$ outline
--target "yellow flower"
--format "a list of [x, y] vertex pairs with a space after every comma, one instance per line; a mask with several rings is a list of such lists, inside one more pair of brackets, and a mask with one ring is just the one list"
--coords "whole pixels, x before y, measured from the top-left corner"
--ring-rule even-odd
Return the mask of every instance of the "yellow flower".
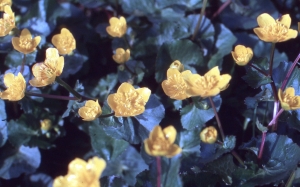
[[235, 61], [238, 65], [243, 66], [247, 65], [250, 60], [251, 60], [253, 56], [253, 52], [251, 48], [243, 46], [244, 45], [238, 45], [233, 49], [235, 50], [231, 52], [232, 54], [232, 56]]
[[170, 65], [169, 69], [170, 68], [174, 68], [178, 70], [180, 72], [182, 72], [184, 70], [184, 66], [180, 61], [176, 60]]
[[190, 87], [191, 88], [187, 90], [187, 94], [191, 95], [192, 96], [200, 96], [204, 98], [218, 95], [221, 91], [225, 90], [229, 85], [229, 80], [230, 82], [231, 76], [228, 74], [220, 75], [220, 72], [217, 65], [203, 76], [201, 76], [198, 74], [193, 74], [187, 77], [187, 83], [188, 83]]
[[216, 129], [214, 128], [216, 127], [210, 126], [208, 127], [207, 127], [201, 131], [200, 136], [201, 141], [203, 141], [205, 143], [211, 144], [215, 143], [215, 142], [217, 139], [218, 134]]
[[76, 158], [72, 161], [69, 164], [68, 170], [68, 174], [65, 176], [60, 176], [55, 178], [53, 183], [53, 187], [99, 187], [100, 185], [99, 179], [102, 173], [106, 166], [106, 162], [102, 159], [97, 157], [94, 157], [87, 162], [86, 163], [83, 159]]
[[51, 120], [47, 119], [42, 120], [40, 122], [42, 132], [43, 131], [47, 131], [51, 129], [52, 125], [52, 124]]
[[56, 77], [61, 75], [64, 65], [64, 58], [63, 56], [59, 56], [58, 51], [57, 49], [53, 48], [48, 48], [46, 51], [46, 57], [45, 61], [41, 63], [37, 63], [33, 65], [32, 70], [34, 77], [33, 79], [29, 81], [30, 84], [35, 87], [42, 87], [50, 84], [54, 82]]
[[128, 48], [126, 51], [122, 48], [117, 48], [116, 50], [116, 54], [112, 56], [113, 60], [119, 64], [122, 64], [129, 60], [130, 56], [130, 51]]
[[284, 92], [283, 94], [281, 89], [278, 90], [278, 95], [281, 105], [281, 107], [285, 110], [295, 110], [300, 108], [300, 96], [295, 96], [295, 91], [293, 87], [288, 87]]
[[52, 42], [54, 46], [58, 49], [59, 53], [59, 54], [63, 55], [71, 53], [76, 47], [76, 42], [72, 34], [68, 29], [64, 28], [62, 28], [60, 34], [57, 34], [52, 37]]
[[158, 125], [154, 127], [154, 128], [150, 133], [149, 138], [144, 140], [144, 142], [145, 150], [148, 155], [155, 156], [164, 156], [168, 158], [170, 158], [182, 152], [182, 150], [178, 145], [174, 144], [176, 138], [176, 134], [177, 134], [176, 130], [173, 126], [169, 126], [163, 129]]
[[11, 9], [12, 8], [8, 5], [5, 5], [4, 8], [3, 18], [0, 18], [0, 37], [2, 37], [8, 35], [11, 30], [15, 27], [15, 18], [14, 14]]
[[259, 26], [258, 28], [254, 28], [254, 31], [258, 37], [262, 40], [266, 42], [271, 42], [273, 43], [286, 41], [290, 39], [295, 38], [297, 37], [298, 33], [296, 30], [290, 29], [291, 21], [290, 15], [288, 14], [283, 15], [281, 18], [276, 20], [268, 14], [267, 13], [263, 13], [257, 17], [257, 21]]
[[87, 102], [86, 100], [85, 106], [81, 107], [78, 111], [79, 115], [83, 118], [84, 121], [92, 121], [101, 115], [102, 111], [100, 106], [98, 102], [98, 100], [94, 101], [92, 100], [88, 100]]
[[10, 0], [0, 0], [0, 11], [4, 11], [5, 4], [6, 5], [11, 6], [12, 5], [12, 1]]
[[18, 101], [22, 99], [25, 95], [26, 82], [22, 74], [21, 75], [20, 71], [16, 77], [13, 73], [8, 73], [4, 75], [4, 83], [7, 88], [4, 92], [1, 92], [1, 99], [6, 99], [12, 101]]
[[176, 69], [178, 68], [169, 68], [167, 71], [167, 80], [164, 80], [162, 83], [162, 87], [166, 95], [173, 99], [182, 100], [188, 98], [189, 96], [186, 92], [189, 87], [185, 80], [188, 76], [192, 75], [191, 71], [187, 70], [181, 73]]
[[41, 37], [40, 36], [36, 36], [36, 37], [32, 39], [32, 36], [29, 30], [27, 29], [23, 29], [21, 32], [21, 33], [20, 37], [13, 37], [12, 40], [12, 44], [15, 50], [16, 50], [24, 54], [32, 53], [35, 49], [36, 50], [37, 45], [40, 43], [41, 39]]
[[123, 116], [124, 117], [135, 116], [140, 114], [144, 112], [146, 103], [149, 99], [151, 92], [151, 90], [147, 88], [141, 88], [135, 89], [131, 84], [127, 83], [122, 83], [115, 94], [110, 94], [107, 99], [108, 104], [115, 112], [115, 116], [119, 117]]
[[121, 15], [120, 19], [119, 19], [115, 17], [110, 18], [109, 22], [110, 24], [110, 26], [106, 27], [106, 29], [107, 33], [113, 37], [118, 37], [120, 38], [126, 33], [127, 27], [126, 19], [122, 16]]

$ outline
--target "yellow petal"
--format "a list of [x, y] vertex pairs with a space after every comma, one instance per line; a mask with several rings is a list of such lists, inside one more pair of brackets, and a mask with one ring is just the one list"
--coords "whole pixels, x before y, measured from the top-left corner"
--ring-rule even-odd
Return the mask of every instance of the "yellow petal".
[[70, 162], [68, 167], [69, 171], [69, 173], [76, 173], [81, 171], [82, 170], [86, 169], [86, 162], [83, 160], [79, 158], [76, 158]]
[[126, 83], [122, 83], [119, 88], [118, 87], [117, 93], [124, 93], [129, 92], [134, 90], [134, 88], [131, 84], [124, 82]]
[[48, 85], [47, 82], [42, 81], [38, 80], [34, 77], [33, 79], [29, 80], [30, 85], [34, 87], [43, 87]]
[[286, 40], [293, 39], [291, 38], [295, 38], [299, 35], [298, 34], [297, 30], [289, 29], [286, 35]]
[[110, 94], [109, 96], [108, 94], [107, 102], [110, 108], [115, 111], [116, 110], [117, 104], [115, 103], [114, 98], [115, 94]]
[[23, 39], [32, 40], [32, 36], [29, 30], [25, 28], [25, 30], [24, 28], [21, 32], [20, 38]]
[[4, 83], [6, 87], [10, 87], [13, 83], [15, 81], [15, 77], [14, 74], [10, 73], [8, 73], [4, 75], [3, 80], [4, 78]]
[[17, 37], [13, 37], [12, 40], [12, 44], [15, 50], [19, 51], [20, 52], [23, 50], [20, 46], [20, 39]]
[[147, 88], [140, 88], [136, 89], [136, 90], [143, 99], [144, 102], [147, 102], [149, 99], [151, 94], [151, 90]]
[[278, 91], [278, 97], [280, 102], [283, 102], [283, 94], [281, 88], [279, 88]]
[[33, 39], [34, 41], [35, 48], [40, 42], [41, 40], [41, 37], [40, 36], [37, 36]]
[[268, 14], [266, 13], [264, 13], [260, 15], [257, 17], [257, 20], [259, 27], [264, 27], [268, 25], [275, 24], [276, 22], [274, 18]]
[[293, 87], [289, 87], [285, 90], [284, 95], [295, 96], [295, 89]]
[[88, 160], [87, 167], [87, 169], [92, 168], [93, 168], [94, 173], [98, 179], [100, 177], [102, 173], [106, 166], [106, 163], [104, 159], [100, 158], [99, 158], [95, 156], [95, 157], [92, 158]]
[[165, 137], [163, 132], [161, 126], [157, 125], [157, 127], [156, 125], [152, 131], [151, 131], [149, 136], [149, 140], [152, 141], [158, 138], [160, 138], [164, 139]]
[[60, 56], [57, 61], [56, 74], [56, 76], [60, 76], [63, 70], [64, 66], [64, 57], [62, 56]]
[[284, 25], [288, 27], [286, 28], [290, 28], [291, 24], [291, 18], [289, 14], [286, 14], [282, 16], [278, 21]]
[[175, 141], [177, 133], [176, 129], [172, 126], [171, 125], [169, 126], [164, 128], [163, 130], [166, 140], [171, 144], [173, 144]]
[[152, 141], [151, 143], [150, 139], [145, 139], [144, 142], [144, 147], [145, 151], [148, 155], [155, 156], [152, 154], [152, 150], [149, 148], [152, 147]]
[[168, 158], [170, 158], [182, 152], [182, 150], [178, 145], [174, 144], [172, 144], [168, 150], [166, 155], [164, 155]]
[[46, 51], [46, 59], [55, 59], [59, 58], [59, 54], [57, 49], [55, 48], [48, 48]]
[[205, 74], [204, 76], [218, 76], [216, 77], [220, 76], [220, 72], [218, 66], [216, 66], [214, 67]]
[[265, 32], [266, 31], [262, 28], [254, 28], [254, 31], [256, 35], [260, 38], [260, 40], [267, 42], [271, 42], [273, 43], [277, 42], [277, 38], [271, 36], [274, 36], [272, 35], [271, 35]]
[[218, 87], [220, 90], [221, 91], [225, 90], [228, 86], [229, 81], [231, 80], [231, 76], [228, 74], [225, 74], [221, 75], [218, 83]]

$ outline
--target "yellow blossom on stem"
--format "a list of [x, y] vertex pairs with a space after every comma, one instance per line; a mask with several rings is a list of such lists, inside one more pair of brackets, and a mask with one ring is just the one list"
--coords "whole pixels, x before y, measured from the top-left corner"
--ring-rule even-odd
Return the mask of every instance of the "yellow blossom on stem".
[[253, 52], [251, 48], [243, 46], [244, 45], [238, 45], [233, 49], [235, 50], [231, 52], [232, 54], [232, 56], [235, 61], [238, 65], [243, 66], [247, 65], [250, 60], [251, 60], [253, 56]]
[[300, 108], [300, 96], [295, 96], [295, 89], [292, 87], [288, 87], [283, 93], [281, 89], [278, 90], [278, 97], [280, 101], [281, 105], [281, 107], [285, 110], [296, 110]]
[[128, 48], [126, 51], [122, 48], [117, 48], [116, 51], [116, 53], [112, 56], [113, 60], [119, 64], [122, 64], [128, 61], [130, 57], [130, 51]]
[[99, 187], [100, 185], [99, 179], [102, 173], [106, 166], [106, 162], [102, 158], [94, 157], [85, 162], [84, 160], [77, 158], [70, 162], [68, 167], [68, 171], [67, 175], [63, 176], [60, 176], [55, 178], [53, 183], [53, 187]]
[[37, 45], [40, 43], [41, 39], [41, 37], [39, 36], [34, 37], [36, 38], [32, 38], [32, 36], [29, 30], [27, 29], [23, 29], [21, 32], [21, 33], [20, 37], [13, 37], [12, 40], [12, 44], [15, 50], [16, 50], [24, 54], [32, 53], [32, 52], [36, 50]]
[[296, 30], [290, 29], [289, 29], [291, 25], [291, 18], [289, 14], [284, 14], [281, 18], [276, 20], [268, 14], [267, 13], [263, 13], [257, 17], [257, 20], [259, 27], [254, 29], [255, 34], [262, 40], [266, 42], [273, 42], [271, 43], [283, 42], [293, 38], [297, 37], [298, 33]]
[[67, 29], [62, 27], [61, 32], [62, 33], [54, 35], [51, 40], [53, 44], [57, 49], [59, 53], [59, 54], [63, 55], [71, 53], [76, 47], [76, 41], [73, 36], [71, 32]]
[[98, 100], [94, 101], [92, 100], [88, 100], [87, 102], [86, 100], [85, 106], [81, 107], [78, 111], [79, 115], [83, 118], [84, 121], [92, 121], [101, 115], [102, 111], [100, 106], [98, 102]]
[[147, 88], [141, 88], [135, 89], [131, 84], [127, 83], [122, 83], [115, 94], [110, 94], [107, 99], [108, 104], [115, 112], [115, 116], [120, 117], [126, 117], [139, 115], [145, 111], [145, 106], [151, 94], [151, 90]]
[[110, 26], [106, 27], [106, 29], [107, 33], [113, 37], [118, 37], [120, 38], [126, 33], [127, 29], [127, 25], [126, 20], [122, 15], [119, 20], [117, 17], [113, 17], [109, 19]]
[[170, 158], [182, 152], [182, 150], [178, 145], [174, 144], [176, 138], [176, 134], [177, 134], [176, 130], [173, 126], [169, 126], [163, 129], [158, 125], [154, 127], [154, 128], [150, 133], [149, 138], [144, 140], [144, 144], [145, 150], [148, 155], [155, 156], [164, 156], [168, 158]]
[[22, 74], [21, 75], [20, 71], [16, 77], [13, 73], [8, 73], [4, 75], [3, 80], [4, 78], [4, 83], [7, 88], [5, 91], [1, 92], [0, 91], [0, 95], [1, 99], [6, 99], [12, 101], [18, 101], [22, 99], [25, 96], [26, 82]]
[[169, 68], [174, 68], [178, 70], [180, 72], [182, 72], [184, 70], [184, 66], [180, 61], [176, 60], [173, 62], [172, 63]]
[[11, 30], [15, 27], [15, 18], [14, 14], [11, 9], [12, 8], [8, 5], [5, 5], [4, 8], [3, 18], [0, 18], [0, 37], [2, 37], [8, 35]]
[[187, 95], [188, 94], [192, 96], [200, 96], [204, 98], [218, 95], [221, 91], [225, 90], [229, 85], [229, 80], [230, 82], [231, 76], [228, 74], [220, 75], [220, 72], [217, 65], [203, 76], [201, 76], [198, 74], [193, 74], [187, 77], [187, 83], [188, 83], [190, 87], [187, 91]]
[[12, 1], [10, 0], [0, 0], [0, 11], [4, 11], [5, 4], [6, 5], [11, 6], [12, 5]]
[[50, 119], [45, 119], [40, 121], [41, 129], [41, 130], [46, 131], [50, 130], [52, 126], [52, 123]]
[[64, 58], [63, 56], [59, 56], [58, 51], [57, 49], [53, 48], [48, 48], [46, 51], [46, 57], [45, 61], [41, 63], [37, 63], [33, 65], [32, 70], [34, 77], [33, 79], [29, 81], [30, 84], [35, 87], [42, 87], [50, 84], [54, 82], [56, 77], [61, 75], [64, 65]]
[[205, 128], [201, 131], [200, 136], [200, 138], [202, 142], [210, 144], [212, 144], [216, 142], [218, 134], [216, 129], [214, 128], [216, 127], [210, 126]]
[[181, 73], [179, 72], [177, 68], [169, 68], [167, 71], [167, 80], [164, 80], [162, 83], [162, 87], [166, 95], [173, 99], [182, 100], [188, 98], [189, 96], [186, 92], [189, 87], [185, 80], [188, 76], [192, 75], [191, 71], [187, 70]]

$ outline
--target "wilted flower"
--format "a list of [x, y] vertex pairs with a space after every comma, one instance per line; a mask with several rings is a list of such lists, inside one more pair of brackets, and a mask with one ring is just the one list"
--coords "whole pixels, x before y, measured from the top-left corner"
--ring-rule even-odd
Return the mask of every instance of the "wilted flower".
[[59, 54], [63, 55], [71, 53], [76, 47], [76, 42], [72, 34], [68, 29], [64, 28], [62, 28], [60, 34], [57, 34], [52, 37], [52, 42], [53, 44], [57, 49], [59, 53]]
[[251, 48], [243, 46], [244, 45], [238, 45], [233, 49], [235, 50], [231, 52], [232, 54], [232, 56], [235, 61], [238, 65], [243, 66], [247, 65], [250, 60], [251, 60], [253, 56], [253, 52]]
[[50, 119], [45, 119], [40, 121], [41, 129], [43, 131], [47, 131], [51, 129], [52, 125], [52, 123]]
[[0, 92], [0, 95], [1, 99], [6, 99], [12, 101], [18, 101], [22, 99], [25, 95], [26, 82], [22, 74], [21, 75], [20, 71], [16, 77], [13, 73], [8, 73], [4, 75], [3, 80], [4, 78], [4, 83], [7, 88], [4, 92]]
[[266, 42], [271, 42], [273, 43], [286, 41], [290, 39], [295, 38], [296, 38], [298, 34], [297, 30], [289, 29], [291, 25], [291, 19], [289, 14], [284, 14], [281, 18], [276, 20], [268, 14], [267, 13], [263, 13], [257, 17], [257, 21], [259, 26], [258, 28], [254, 28], [254, 31], [258, 37], [262, 40]]
[[151, 90], [147, 88], [141, 88], [135, 89], [131, 84], [127, 83], [122, 83], [115, 94], [110, 94], [107, 99], [108, 104], [115, 112], [115, 116], [119, 117], [123, 116], [124, 117], [135, 116], [140, 114], [144, 112], [146, 103], [149, 99], [151, 92]]
[[185, 80], [188, 76], [192, 75], [191, 71], [187, 70], [181, 73], [176, 69], [178, 68], [169, 68], [167, 71], [167, 80], [164, 80], [162, 83], [162, 87], [166, 95], [173, 99], [182, 100], [188, 98], [189, 96], [186, 92], [189, 87]]
[[41, 39], [41, 37], [40, 36], [36, 36], [36, 37], [32, 39], [32, 36], [29, 30], [27, 29], [23, 29], [21, 32], [21, 33], [20, 37], [13, 37], [12, 40], [12, 44], [15, 50], [16, 50], [24, 54], [32, 53], [35, 49], [36, 50], [37, 45], [40, 43]]
[[128, 48], [126, 51], [122, 48], [117, 48], [116, 50], [116, 54], [115, 54], [112, 56], [113, 60], [119, 64], [122, 64], [129, 60], [130, 56], [130, 51]]
[[200, 136], [200, 138], [202, 142], [210, 144], [216, 143], [215, 142], [217, 139], [218, 134], [216, 129], [214, 128], [216, 127], [210, 126], [205, 128], [201, 131]]
[[101, 115], [102, 111], [100, 106], [98, 102], [98, 100], [94, 101], [92, 100], [88, 100], [87, 102], [86, 100], [85, 106], [81, 107], [78, 111], [79, 115], [83, 118], [84, 121], [91, 121], [95, 119]]
[[200, 96], [204, 98], [217, 95], [222, 91], [226, 89], [229, 85], [230, 84], [228, 84], [231, 78], [232, 77], [228, 74], [220, 75], [220, 72], [217, 65], [203, 76], [201, 76], [198, 74], [193, 74], [187, 77], [187, 83], [188, 83], [190, 87], [187, 91], [187, 95], [188, 94], [192, 96]]
[[115, 17], [110, 18], [109, 22], [110, 24], [110, 26], [106, 27], [106, 29], [107, 33], [113, 37], [117, 37], [121, 38], [126, 32], [127, 30], [127, 26], [126, 19], [122, 16], [121, 15], [120, 19], [119, 19]]
[[174, 68], [178, 70], [180, 72], [182, 72], [184, 70], [184, 66], [180, 61], [176, 60], [173, 62], [172, 63], [169, 68]]
[[46, 58], [44, 62], [40, 63], [36, 63], [32, 68], [32, 70], [34, 77], [33, 79], [29, 81], [30, 84], [35, 87], [40, 87], [48, 85], [54, 82], [56, 77], [61, 75], [64, 65], [64, 58], [63, 56], [59, 56], [58, 51], [57, 49], [53, 48], [48, 48], [46, 51]]
[[88, 160], [88, 162], [85, 162], [84, 160], [77, 158], [70, 162], [68, 168], [68, 174], [64, 176], [60, 176], [55, 178], [53, 183], [53, 187], [99, 187], [100, 185], [99, 179], [102, 173], [106, 166], [106, 162], [102, 158], [94, 157], [93, 158]]
[[300, 108], [300, 96], [295, 96], [295, 91], [293, 87], [289, 87], [283, 92], [283, 94], [281, 89], [278, 90], [278, 95], [281, 105], [281, 107], [285, 110], [295, 110]]
[[12, 1], [10, 0], [0, 0], [0, 11], [4, 11], [5, 4], [6, 5], [11, 6], [12, 5]]
[[149, 138], [144, 140], [144, 142], [145, 150], [148, 155], [155, 156], [164, 156], [168, 158], [170, 158], [182, 152], [182, 150], [178, 145], [174, 144], [176, 138], [176, 134], [177, 134], [176, 130], [173, 126], [169, 126], [163, 129], [158, 125], [154, 127], [154, 128], [150, 133]]
[[15, 26], [15, 17], [13, 12], [12, 11], [10, 6], [9, 5], [5, 5], [4, 8], [3, 18], [0, 18], [0, 37], [6, 36]]

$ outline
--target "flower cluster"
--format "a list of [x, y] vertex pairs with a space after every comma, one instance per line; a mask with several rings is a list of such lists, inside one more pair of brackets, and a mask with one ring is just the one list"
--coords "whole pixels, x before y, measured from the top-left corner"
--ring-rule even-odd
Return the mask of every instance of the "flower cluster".
[[281, 105], [281, 107], [285, 110], [295, 110], [300, 108], [300, 96], [295, 96], [295, 89], [292, 87], [288, 87], [283, 93], [281, 89], [278, 90], [278, 97], [280, 101]]
[[235, 61], [238, 65], [243, 66], [247, 65], [250, 60], [251, 60], [253, 56], [253, 52], [251, 48], [243, 46], [244, 45], [238, 45], [233, 49], [235, 50], [231, 52], [232, 54], [232, 56]]
[[12, 1], [10, 0], [0, 0], [0, 11], [4, 11], [4, 8], [6, 5], [11, 6], [12, 5]]
[[64, 176], [60, 176], [54, 179], [53, 186], [54, 187], [66, 187], [70, 186], [75, 187], [99, 187], [100, 185], [99, 179], [102, 173], [106, 166], [106, 162], [102, 159], [97, 157], [93, 157], [87, 162], [81, 159], [77, 158], [70, 162], [68, 168], [68, 174]]
[[4, 5], [4, 9], [2, 5], [1, 8], [4, 12], [3, 14], [3, 18], [0, 18], [0, 37], [2, 37], [8, 35], [10, 31], [14, 28], [15, 28], [15, 18], [14, 13], [13, 13], [9, 4]]
[[6, 99], [12, 101], [18, 101], [22, 99], [25, 96], [26, 82], [22, 74], [19, 72], [17, 76], [13, 75], [15, 74], [9, 73], [5, 74], [3, 80], [4, 78], [4, 83], [7, 88], [4, 92], [0, 92], [0, 95], [1, 99]]
[[216, 129], [214, 128], [216, 127], [210, 126], [205, 128], [201, 131], [200, 136], [200, 138], [202, 142], [210, 144], [216, 143], [215, 142], [217, 139], [218, 134]]
[[98, 102], [98, 100], [94, 101], [92, 100], [88, 100], [87, 102], [86, 100], [85, 106], [81, 107], [78, 111], [79, 115], [83, 118], [84, 121], [91, 121], [95, 119], [101, 115], [102, 111], [100, 106]]
[[70, 54], [76, 47], [76, 42], [72, 34], [68, 29], [62, 27], [61, 32], [62, 33], [54, 35], [51, 40], [53, 44], [57, 49], [59, 53], [59, 54], [63, 55]]
[[170, 158], [182, 152], [182, 150], [178, 145], [174, 144], [176, 137], [177, 133], [176, 129], [172, 126], [169, 126], [163, 129], [158, 125], [154, 127], [154, 128], [150, 133], [149, 138], [144, 140], [144, 144], [145, 150], [148, 155], [155, 156], [164, 156], [168, 158]]
[[121, 15], [120, 19], [119, 19], [115, 17], [110, 18], [109, 20], [110, 26], [109, 25], [106, 29], [107, 33], [113, 37], [117, 37], [121, 38], [126, 32], [127, 30], [127, 26], [126, 19], [122, 16]]
[[112, 57], [115, 62], [119, 64], [122, 64], [129, 60], [130, 56], [130, 51], [128, 48], [126, 51], [122, 48], [118, 48], [117, 47], [116, 52]]
[[12, 44], [15, 50], [16, 50], [24, 54], [28, 54], [34, 52], [32, 51], [36, 50], [37, 45], [40, 43], [41, 39], [41, 37], [39, 36], [34, 37], [36, 38], [32, 38], [32, 36], [29, 30], [27, 29], [23, 29], [21, 32], [21, 33], [20, 37], [13, 37], [12, 40]]

